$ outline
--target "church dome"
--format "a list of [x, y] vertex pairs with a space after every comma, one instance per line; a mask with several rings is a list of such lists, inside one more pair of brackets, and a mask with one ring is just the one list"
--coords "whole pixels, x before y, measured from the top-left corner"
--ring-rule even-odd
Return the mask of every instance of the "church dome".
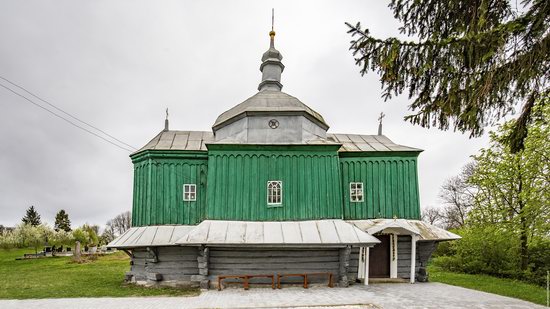
[[281, 91], [283, 86], [281, 82], [281, 74], [284, 70], [284, 66], [281, 61], [283, 56], [275, 47], [274, 38], [276, 33], [272, 30], [269, 34], [270, 38], [270, 48], [263, 54], [260, 68], [262, 78], [258, 88], [259, 92], [246, 100], [223, 113], [216, 120], [212, 128], [217, 143], [277, 144], [306, 144], [312, 141], [326, 140], [326, 132], [329, 127], [321, 115], [296, 98]]
[[214, 131], [223, 126], [229, 124], [247, 116], [266, 114], [267, 115], [300, 115], [304, 116], [313, 122], [327, 130], [329, 127], [321, 115], [303, 103], [298, 99], [281, 91], [265, 89], [259, 92], [246, 100], [223, 113], [217, 118], [213, 127]]

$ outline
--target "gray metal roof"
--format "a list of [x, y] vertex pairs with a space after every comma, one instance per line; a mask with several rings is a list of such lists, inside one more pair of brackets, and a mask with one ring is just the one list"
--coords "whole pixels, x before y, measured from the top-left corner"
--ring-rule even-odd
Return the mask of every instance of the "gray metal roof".
[[[201, 151], [207, 151], [206, 144], [212, 144], [216, 143], [221, 144], [225, 144], [243, 143], [238, 141], [226, 140], [215, 142], [213, 133], [208, 131], [162, 131], [143, 147], [135, 153], [145, 150], [178, 150]], [[327, 140], [314, 140], [307, 143], [313, 145], [342, 144], [339, 152], [374, 152], [409, 151], [414, 152], [423, 151], [420, 149], [396, 144], [384, 135], [368, 135], [346, 134], [327, 134]]]
[[425, 222], [417, 220], [397, 219], [375, 219], [373, 220], [360, 220], [346, 221], [369, 234], [375, 234], [381, 232], [394, 232], [398, 234], [414, 234], [418, 236], [418, 241], [439, 241], [460, 239], [460, 236]]
[[144, 146], [135, 153], [145, 150], [184, 150], [207, 151], [205, 143], [214, 142], [214, 136], [212, 132], [206, 131], [162, 131]]
[[420, 149], [396, 144], [384, 135], [369, 135], [347, 134], [328, 134], [326, 139], [343, 144], [339, 151], [342, 152], [359, 152], [400, 151], [409, 151], [416, 152], [423, 151]]
[[269, 90], [264, 90], [259, 92], [243, 102], [223, 113], [217, 118], [212, 128], [217, 128], [222, 124], [234, 119], [239, 119], [239, 116], [243, 116], [248, 113], [263, 112], [270, 112], [277, 113], [281, 112], [285, 113], [294, 112], [303, 112], [309, 115], [314, 119], [328, 128], [328, 126], [322, 116], [296, 98], [281, 91]]
[[197, 226], [177, 225], [171, 226], [156, 226], [134, 227], [131, 228], [108, 244], [107, 247], [120, 248], [131, 248], [153, 246], [174, 246], [176, 241], [192, 230]]
[[379, 240], [354, 226], [339, 219], [281, 222], [235, 221], [207, 220], [203, 221], [194, 229], [180, 239], [176, 243], [183, 245], [215, 245], [222, 246], [227, 245], [236, 246], [241, 245], [264, 246], [327, 246], [360, 245], [371, 246], [380, 242]]

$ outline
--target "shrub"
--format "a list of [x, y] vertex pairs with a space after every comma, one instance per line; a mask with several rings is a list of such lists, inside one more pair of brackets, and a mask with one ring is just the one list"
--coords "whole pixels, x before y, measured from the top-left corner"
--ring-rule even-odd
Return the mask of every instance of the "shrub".
[[440, 243], [431, 264], [449, 271], [477, 274], [483, 274], [518, 279], [540, 285], [546, 285], [546, 273], [550, 265], [550, 239], [531, 239], [529, 246], [529, 268], [523, 272], [520, 267], [520, 249], [519, 238], [517, 234], [500, 225], [487, 225], [483, 226], [465, 227], [455, 232], [461, 235], [462, 239], [446, 243]]

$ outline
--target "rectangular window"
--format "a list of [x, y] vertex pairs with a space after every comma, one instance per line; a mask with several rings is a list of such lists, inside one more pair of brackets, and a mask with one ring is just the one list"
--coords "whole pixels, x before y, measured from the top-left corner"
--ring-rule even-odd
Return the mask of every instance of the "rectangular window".
[[282, 181], [268, 181], [267, 184], [267, 201], [268, 205], [281, 205], [282, 203]]
[[353, 202], [363, 202], [363, 183], [361, 182], [351, 182], [350, 185], [350, 201]]
[[186, 201], [196, 201], [196, 185], [194, 184], [184, 184], [183, 187], [183, 200]]

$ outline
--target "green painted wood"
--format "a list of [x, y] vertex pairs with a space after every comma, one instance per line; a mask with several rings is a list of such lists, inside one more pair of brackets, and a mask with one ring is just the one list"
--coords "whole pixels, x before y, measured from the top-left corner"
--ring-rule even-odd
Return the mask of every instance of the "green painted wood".
[[[133, 155], [134, 175], [133, 226], [173, 224], [196, 224], [205, 219], [277, 221], [335, 218], [354, 219], [387, 218], [397, 218], [419, 219], [420, 214], [417, 172], [417, 154], [401, 153], [376, 155], [360, 153], [355, 158], [348, 153], [337, 153], [337, 146], [209, 145], [209, 152], [161, 151], [152, 150]], [[283, 205], [279, 207], [267, 206], [267, 180], [283, 180]], [[364, 202], [350, 203], [349, 198], [349, 185], [351, 181], [364, 182]], [[183, 202], [183, 183], [197, 183], [197, 202]]]
[[[205, 218], [206, 210], [207, 160], [206, 156], [199, 157], [173, 154], [169, 156], [163, 155], [157, 157], [153, 155], [141, 156], [141, 160], [134, 160], [134, 188], [132, 222], [132, 226], [162, 225], [171, 224], [198, 224]], [[197, 184], [197, 201], [183, 201], [183, 184]]]
[[[386, 156], [376, 157], [372, 156], [354, 157], [340, 157], [340, 164], [343, 193], [343, 203], [344, 219], [351, 220], [378, 218], [393, 218], [420, 219], [420, 207], [418, 189], [417, 166], [417, 158], [412, 156]], [[364, 202], [350, 202], [349, 182], [364, 182]]]
[[[287, 146], [263, 146], [255, 148], [209, 148], [208, 169], [209, 173], [208, 177], [209, 181], [207, 190], [208, 198], [207, 218], [223, 220], [246, 220], [269, 221], [300, 220], [332, 218], [342, 218], [341, 189], [337, 149], [333, 146], [328, 147], [322, 146], [308, 148]], [[281, 180], [283, 184], [283, 198], [281, 206], [272, 206], [267, 204], [267, 184], [268, 180]]]

